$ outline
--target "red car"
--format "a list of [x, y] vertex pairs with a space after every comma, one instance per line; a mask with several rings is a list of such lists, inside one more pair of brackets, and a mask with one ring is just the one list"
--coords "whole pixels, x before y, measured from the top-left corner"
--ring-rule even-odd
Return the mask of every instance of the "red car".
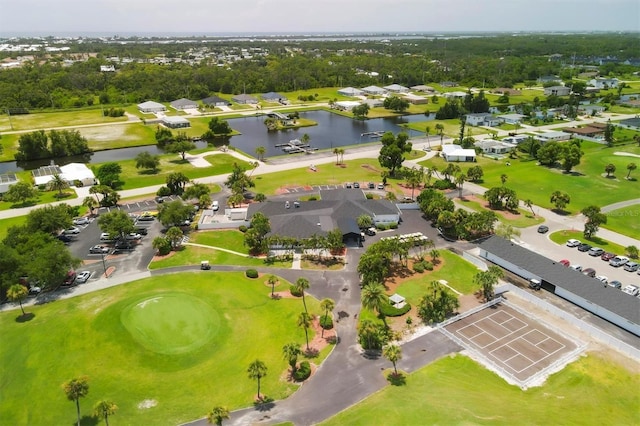
[[614, 253], [608, 252], [606, 252], [601, 255], [601, 259], [608, 262], [609, 261], [616, 256]]
[[570, 261], [566, 259], [562, 259], [564, 260], [559, 261], [560, 264], [566, 267], [568, 267], [570, 265]]

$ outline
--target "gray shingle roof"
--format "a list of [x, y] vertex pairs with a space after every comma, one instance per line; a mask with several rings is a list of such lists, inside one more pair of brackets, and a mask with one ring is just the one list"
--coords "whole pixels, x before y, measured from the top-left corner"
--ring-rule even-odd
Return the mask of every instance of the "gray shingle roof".
[[640, 299], [628, 295], [616, 289], [603, 285], [600, 281], [563, 266], [557, 262], [500, 237], [493, 236], [480, 244], [479, 247], [495, 255], [540, 277], [557, 287], [562, 288], [588, 301], [620, 316], [635, 324], [640, 324]]
[[230, 103], [229, 101], [215, 95], [202, 99], [202, 102], [207, 105], [212, 105], [224, 103], [225, 105]]

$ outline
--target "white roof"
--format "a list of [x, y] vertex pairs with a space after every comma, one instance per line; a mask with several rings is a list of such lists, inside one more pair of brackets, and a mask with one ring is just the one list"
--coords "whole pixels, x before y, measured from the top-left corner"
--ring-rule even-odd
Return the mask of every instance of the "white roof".
[[[59, 167], [61, 178], [68, 182], [73, 182], [77, 180], [84, 181], [88, 179], [94, 179], [95, 176], [91, 169], [82, 163], [72, 163]], [[48, 174], [46, 175], [34, 176], [35, 184], [38, 185], [47, 185], [53, 178], [54, 174]]]
[[154, 101], [147, 101], [137, 105], [139, 109], [159, 108], [164, 108], [166, 107], [162, 104]]
[[189, 123], [189, 122], [186, 118], [179, 116], [163, 116], [162, 121], [166, 123], [176, 124]]
[[362, 88], [362, 91], [368, 92], [379, 93], [385, 93], [386, 91], [386, 90], [380, 87], [372, 85], [373, 86], [369, 86]]
[[403, 96], [407, 99], [411, 99], [416, 100], [427, 99], [426, 97], [417, 95], [411, 93], [407, 93]]
[[362, 90], [351, 87], [347, 87], [338, 90], [338, 93], [346, 95], [357, 96], [362, 94], [363, 93]]
[[401, 303], [405, 301], [405, 298], [402, 296], [396, 293], [389, 297], [389, 300], [395, 304]]
[[473, 157], [475, 157], [476, 153], [474, 149], [462, 149], [461, 145], [451, 144], [446, 144], [442, 146], [442, 151], [445, 156]]
[[404, 86], [397, 84], [390, 84], [392, 85], [385, 86], [384, 89], [391, 91], [408, 91], [408, 88]]
[[338, 101], [334, 103], [341, 107], [349, 109], [354, 107], [360, 105], [361, 103], [357, 101]]

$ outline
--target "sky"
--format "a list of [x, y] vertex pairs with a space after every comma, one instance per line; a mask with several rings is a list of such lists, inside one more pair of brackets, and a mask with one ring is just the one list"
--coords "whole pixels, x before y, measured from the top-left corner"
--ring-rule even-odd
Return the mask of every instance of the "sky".
[[356, 32], [447, 32], [544, 31], [566, 32], [571, 31], [640, 31], [640, 0], [336, 0], [0, 0], [0, 35], [15, 35], [101, 34], [105, 35], [155, 33], [182, 33], [191, 35], [233, 33], [272, 33], [279, 34], [325, 32], [341, 33]]

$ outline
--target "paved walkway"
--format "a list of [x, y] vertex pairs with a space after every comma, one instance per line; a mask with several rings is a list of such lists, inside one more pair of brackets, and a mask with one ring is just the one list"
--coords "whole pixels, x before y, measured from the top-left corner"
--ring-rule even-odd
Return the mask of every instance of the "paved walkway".
[[193, 243], [183, 243], [183, 245], [189, 246], [193, 246], [207, 248], [225, 252], [239, 256], [244, 257], [251, 257], [250, 255], [238, 252], [224, 248], [220, 247], [201, 244]]

